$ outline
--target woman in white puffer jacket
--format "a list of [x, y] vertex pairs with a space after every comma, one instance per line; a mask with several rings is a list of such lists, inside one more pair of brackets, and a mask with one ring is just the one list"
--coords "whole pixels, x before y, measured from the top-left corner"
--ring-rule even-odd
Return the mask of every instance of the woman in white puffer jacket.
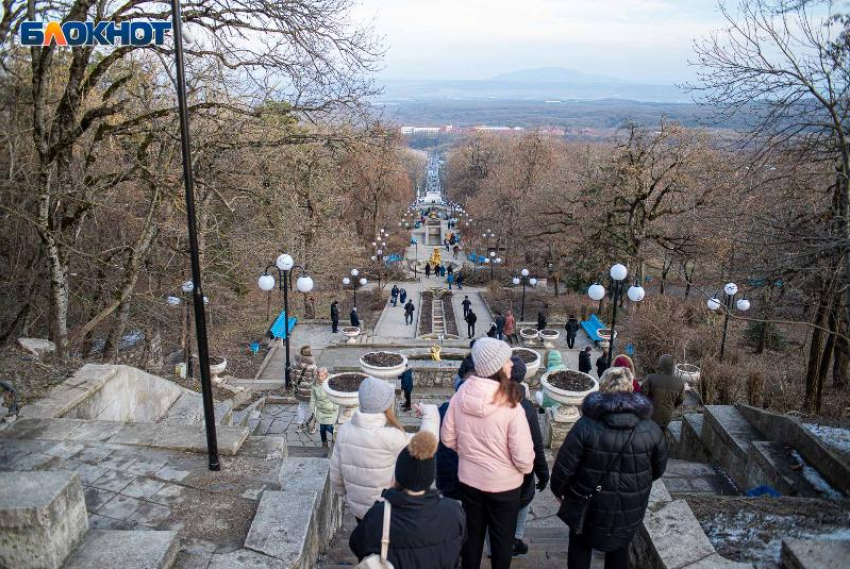
[[[395, 389], [389, 382], [369, 377], [361, 383], [358, 391], [359, 399], [359, 408], [353, 415], [350, 421], [339, 428], [330, 462], [331, 483], [335, 492], [344, 498], [346, 505], [359, 522], [370, 508], [380, 497], [383, 490], [392, 486], [396, 460], [401, 451], [407, 446], [411, 436], [406, 433], [394, 415]], [[422, 405], [419, 409], [422, 415], [421, 431], [428, 431], [439, 436], [439, 414], [436, 405]]]

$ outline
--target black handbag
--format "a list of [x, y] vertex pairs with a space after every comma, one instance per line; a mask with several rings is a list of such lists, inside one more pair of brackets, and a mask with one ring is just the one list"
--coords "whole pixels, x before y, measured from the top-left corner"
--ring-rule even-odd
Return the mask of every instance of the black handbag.
[[582, 494], [568, 484], [557, 515], [576, 535], [582, 535], [589, 512], [592, 498], [601, 491], [604, 484], [633, 438], [635, 428], [633, 427], [628, 438], [615, 459], [611, 462], [603, 475], [590, 493]]

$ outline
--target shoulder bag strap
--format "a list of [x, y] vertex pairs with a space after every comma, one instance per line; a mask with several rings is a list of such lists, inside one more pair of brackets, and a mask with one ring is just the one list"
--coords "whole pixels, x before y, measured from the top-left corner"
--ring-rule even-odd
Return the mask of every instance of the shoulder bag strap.
[[615, 465], [618, 464], [625, 450], [629, 445], [634, 435], [636, 426], [632, 428], [632, 429], [628, 438], [620, 450], [616, 458], [610, 463], [608, 468], [603, 476], [595, 487], [593, 491], [594, 494], [600, 492], [604, 483], [611, 473]]
[[390, 531], [391, 517], [391, 506], [389, 502], [385, 500], [384, 505], [383, 522], [381, 544], [381, 550], [380, 557], [383, 562], [387, 561]]

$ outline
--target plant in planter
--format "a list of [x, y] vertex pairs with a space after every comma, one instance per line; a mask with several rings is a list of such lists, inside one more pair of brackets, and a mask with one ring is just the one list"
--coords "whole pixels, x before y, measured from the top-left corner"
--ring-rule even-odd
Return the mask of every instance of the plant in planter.
[[543, 342], [545, 348], [550, 349], [554, 349], [554, 342], [560, 337], [560, 332], [556, 330], [549, 329], [545, 329], [539, 331], [539, 337]]
[[227, 362], [226, 358], [222, 357], [210, 357], [211, 362], [209, 367], [212, 383], [218, 384], [222, 382], [222, 379], [218, 376], [224, 372], [227, 366]]
[[574, 370], [554, 370], [544, 374], [541, 379], [541, 384], [546, 395], [551, 399], [559, 404], [554, 410], [554, 421], [562, 423], [573, 423], [579, 419], [579, 408], [585, 397], [599, 389], [598, 381], [590, 375]]
[[386, 379], [396, 379], [404, 370], [408, 360], [406, 356], [398, 352], [386, 351], [376, 351], [374, 352], [369, 352], [360, 357], [359, 364], [364, 373], [377, 378]]
[[358, 327], [354, 327], [349, 326], [349, 327], [342, 327], [342, 333], [347, 339], [347, 343], [355, 343], [356, 339], [361, 333], [361, 329]]
[[526, 374], [524, 380], [529, 381], [534, 377], [540, 366], [541, 360], [541, 356], [539, 352], [525, 348], [512, 348], [513, 355], [520, 358], [526, 366]]
[[347, 422], [351, 417], [354, 411], [359, 405], [358, 390], [361, 382], [366, 379], [367, 375], [359, 372], [349, 372], [331, 375], [323, 384], [323, 388], [331, 401], [339, 406], [339, 414], [336, 423], [341, 424]]

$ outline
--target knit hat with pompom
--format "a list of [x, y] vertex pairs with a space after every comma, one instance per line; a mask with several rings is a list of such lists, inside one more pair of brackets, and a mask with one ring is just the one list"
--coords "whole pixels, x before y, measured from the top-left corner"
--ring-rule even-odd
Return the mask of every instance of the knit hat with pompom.
[[404, 489], [415, 492], [428, 490], [434, 482], [436, 473], [436, 464], [435, 455], [438, 445], [438, 439], [433, 433], [426, 431], [420, 431], [412, 437], [407, 447], [404, 448], [397, 458], [394, 477], [397, 483]]

